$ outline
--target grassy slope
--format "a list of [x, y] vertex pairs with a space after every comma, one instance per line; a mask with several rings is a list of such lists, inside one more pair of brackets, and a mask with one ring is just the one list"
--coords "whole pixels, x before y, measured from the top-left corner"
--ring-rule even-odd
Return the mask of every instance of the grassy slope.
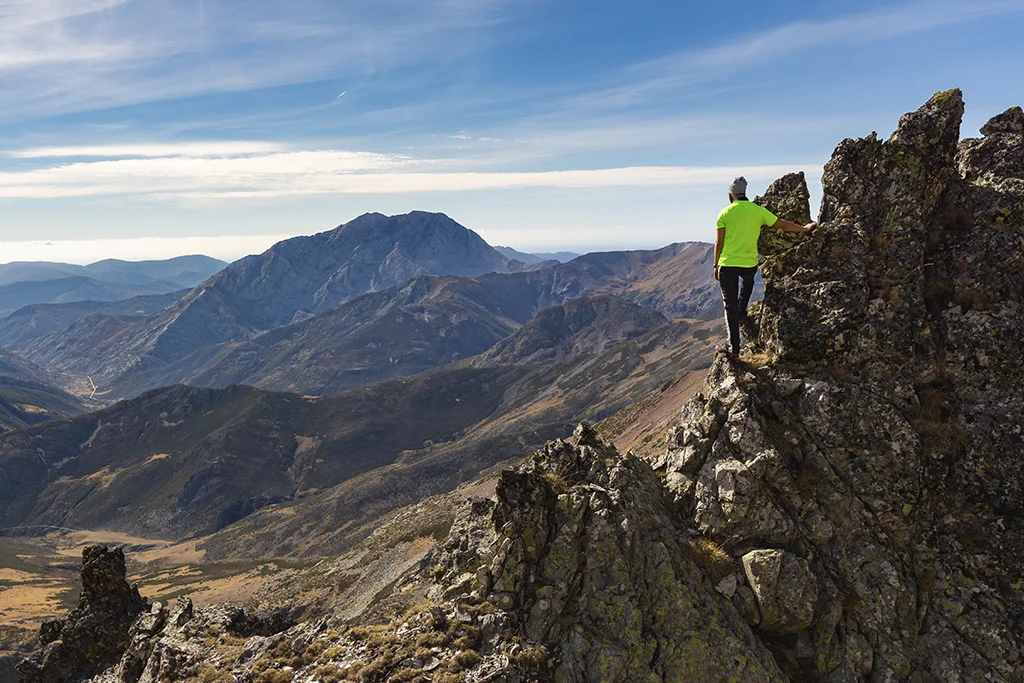
[[74, 397], [49, 385], [0, 375], [0, 432], [13, 430], [49, 421], [84, 414], [87, 410], [86, 405]]

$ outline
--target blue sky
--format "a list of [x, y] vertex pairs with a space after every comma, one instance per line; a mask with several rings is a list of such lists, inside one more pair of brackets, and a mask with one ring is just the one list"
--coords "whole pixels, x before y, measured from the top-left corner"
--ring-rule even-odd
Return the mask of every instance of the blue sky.
[[839, 139], [893, 130], [899, 117], [942, 88], [962, 87], [968, 105], [963, 134], [972, 136], [988, 117], [1024, 101], [1024, 0], [705, 3], [526, 0], [0, 0], [0, 261], [34, 258], [86, 261], [107, 256], [150, 258], [202, 251], [225, 259], [260, 251], [282, 237], [323, 231], [364, 212], [442, 211], [496, 243], [528, 250], [646, 248], [692, 239], [710, 240], [727, 179], [743, 172], [755, 193], [784, 172], [804, 169], [813, 183]]

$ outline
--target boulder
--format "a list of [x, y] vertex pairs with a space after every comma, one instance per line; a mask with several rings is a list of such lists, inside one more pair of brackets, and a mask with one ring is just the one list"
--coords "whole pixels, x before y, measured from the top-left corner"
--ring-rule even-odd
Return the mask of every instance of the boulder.
[[757, 600], [760, 617], [760, 628], [765, 631], [778, 634], [794, 633], [810, 626], [813, 622], [818, 592], [817, 583], [807, 561], [786, 551], [770, 549], [750, 551], [741, 558], [746, 578]]
[[1024, 134], [1024, 110], [1019, 106], [1015, 106], [1008, 109], [1004, 112], [991, 118], [986, 124], [981, 127], [980, 132], [985, 136], [1003, 133], [1020, 134]]
[[[780, 218], [802, 225], [811, 222], [810, 195], [803, 171], [785, 175], [772, 183], [766, 190], [765, 195], [756, 197], [753, 202], [764, 207]], [[775, 226], [767, 226], [762, 229], [758, 243], [758, 251], [763, 257], [786, 250], [796, 245], [804, 238], [803, 234], [785, 232]]]

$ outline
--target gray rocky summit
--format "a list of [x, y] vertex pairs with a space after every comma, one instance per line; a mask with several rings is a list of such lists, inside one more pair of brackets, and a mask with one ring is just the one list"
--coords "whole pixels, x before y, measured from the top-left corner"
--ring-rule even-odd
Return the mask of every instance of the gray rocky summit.
[[[527, 266], [502, 255], [475, 233], [443, 214], [414, 212], [397, 216], [365, 214], [328, 232], [281, 241], [263, 253], [236, 261], [157, 314], [119, 325], [117, 332], [96, 327], [97, 320], [83, 321], [84, 330], [73, 328], [40, 343], [33, 356], [41, 364], [91, 376], [102, 386], [126, 374], [160, 369], [208, 345], [249, 340], [269, 330], [303, 320], [369, 292], [381, 292], [421, 275], [475, 276], [487, 273], [524, 270]], [[106, 325], [116, 325], [116, 319], [100, 319]]]
[[[449, 535], [421, 567], [396, 584], [392, 601], [406, 600], [396, 617], [332, 628], [330, 621], [303, 623], [271, 636], [253, 635], [240, 656], [218, 660], [210, 646], [193, 638], [174, 662], [181, 677], [222, 673], [236, 680], [647, 682], [797, 681], [922, 683], [1024, 680], [1024, 517], [1024, 346], [1024, 134], [1003, 127], [978, 140], [957, 140], [964, 103], [957, 90], [937, 94], [922, 109], [904, 116], [892, 137], [843, 140], [825, 169], [820, 229], [790, 245], [779, 244], [764, 263], [765, 299], [756, 316], [758, 355], [737, 362], [718, 355], [702, 391], [684, 406], [663, 453], [648, 460], [617, 452], [585, 424], [569, 440], [553, 442], [523, 465], [501, 473], [493, 498], [469, 502], [459, 512]], [[767, 200], [810, 214], [799, 177], [778, 184]], [[97, 681], [137, 680], [118, 673], [132, 656], [152, 663], [144, 649], [132, 648]], [[197, 632], [216, 633], [215, 619], [189, 615]]]

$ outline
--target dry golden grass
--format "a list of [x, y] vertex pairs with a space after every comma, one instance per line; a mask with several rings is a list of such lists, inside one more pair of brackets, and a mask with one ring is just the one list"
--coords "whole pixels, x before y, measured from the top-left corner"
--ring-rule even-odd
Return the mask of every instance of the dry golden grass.
[[61, 595], [69, 589], [69, 584], [59, 579], [46, 580], [34, 575], [20, 578], [10, 586], [0, 587], [0, 625], [23, 625], [29, 627], [36, 627], [44, 620], [59, 616], [67, 610], [62, 604]]
[[659, 454], [665, 450], [668, 426], [678, 421], [680, 408], [701, 389], [707, 373], [703, 370], [689, 371], [659, 391], [655, 391], [639, 401], [626, 407], [597, 424], [596, 428], [602, 437], [614, 444], [620, 452], [632, 451], [641, 457]]
[[701, 537], [689, 544], [693, 552], [693, 559], [700, 566], [717, 582], [732, 573], [733, 569], [732, 557], [720, 546], [708, 537]]
[[98, 481], [98, 490], [103, 490], [109, 487], [110, 485], [124, 469], [122, 468], [111, 470], [108, 465], [100, 470], [79, 479], [67, 476], [61, 477], [54, 481], [54, 485], [60, 485], [69, 484], [78, 481]]
[[544, 478], [547, 479], [556, 493], [565, 493], [570, 487], [564, 475], [561, 472], [549, 471], [544, 473]]
[[[56, 544], [58, 553], [67, 557], [80, 557], [84, 547], [93, 544], [102, 544], [118, 546], [130, 546], [136, 549], [131, 554], [130, 560], [141, 563], [198, 564], [205, 560], [205, 552], [198, 549], [198, 541], [179, 543], [167, 540], [142, 538], [123, 533], [102, 531], [78, 531], [67, 533], [49, 535], [47, 539]], [[151, 459], [161, 457], [155, 454]]]
[[463, 669], [470, 669], [478, 664], [482, 660], [482, 656], [474, 650], [464, 650], [457, 653], [454, 658], [454, 662]]
[[773, 363], [775, 359], [774, 354], [768, 351], [763, 350], [754, 352], [743, 352], [740, 358], [741, 362], [749, 366], [756, 368], [763, 368]]
[[547, 648], [542, 645], [537, 646], [524, 649], [509, 658], [512, 663], [517, 667], [528, 670], [536, 670], [541, 668], [549, 662], [551, 655]]
[[33, 405], [25, 404], [15, 404], [15, 407], [27, 414], [48, 414], [49, 411], [41, 407]]

